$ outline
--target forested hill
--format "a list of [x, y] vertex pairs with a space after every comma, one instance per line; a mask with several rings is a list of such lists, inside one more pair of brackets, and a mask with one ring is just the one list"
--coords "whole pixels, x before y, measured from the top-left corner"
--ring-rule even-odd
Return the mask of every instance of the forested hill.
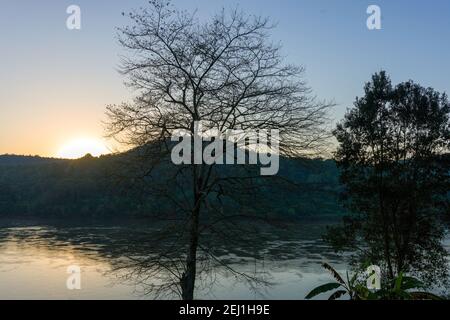
[[0, 155], [0, 166], [8, 166], [27, 165], [46, 164], [50, 163], [63, 162], [68, 160], [57, 159], [53, 158], [47, 158], [36, 156], [29, 156], [9, 155]]
[[[78, 160], [65, 160], [28, 156], [0, 155], [0, 216], [67, 217], [117, 217], [146, 216], [162, 205], [161, 200], [134, 188], [122, 179], [118, 178], [117, 171], [120, 156], [104, 156], [97, 158], [88, 155]], [[280, 159], [280, 175], [288, 178], [302, 187], [298, 189], [280, 187], [267, 193], [266, 197], [271, 203], [270, 215], [276, 218], [295, 218], [307, 216], [326, 216], [341, 215], [343, 211], [338, 202], [338, 173], [333, 160], [296, 160]]]

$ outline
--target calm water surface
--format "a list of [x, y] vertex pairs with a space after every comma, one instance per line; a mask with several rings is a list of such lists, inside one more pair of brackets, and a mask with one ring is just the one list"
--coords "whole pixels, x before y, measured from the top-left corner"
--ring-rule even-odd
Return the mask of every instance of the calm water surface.
[[[125, 271], [112, 271], [117, 262], [125, 258], [130, 251], [141, 247], [145, 240], [152, 236], [152, 225], [143, 222], [97, 223], [72, 223], [32, 221], [0, 221], [0, 299], [152, 299], [152, 295], [143, 295], [144, 288], [123, 278]], [[251, 250], [248, 242], [231, 248], [224, 244], [220, 251], [221, 259], [226, 259], [234, 269], [240, 272], [264, 272], [265, 278], [272, 284], [268, 287], [260, 287], [255, 291], [242, 281], [236, 279], [225, 269], [217, 267], [212, 286], [206, 285], [197, 291], [197, 299], [303, 299], [308, 292], [317, 285], [330, 280], [330, 276], [319, 265], [325, 260], [341, 271], [347, 269], [345, 256], [335, 254], [321, 239], [326, 226], [336, 221], [306, 221], [289, 225], [287, 229], [269, 233], [264, 235], [264, 240], [256, 239]], [[67, 268], [71, 265], [81, 266], [81, 290], [68, 290], [66, 286]], [[253, 258], [249, 251], [255, 253]]]

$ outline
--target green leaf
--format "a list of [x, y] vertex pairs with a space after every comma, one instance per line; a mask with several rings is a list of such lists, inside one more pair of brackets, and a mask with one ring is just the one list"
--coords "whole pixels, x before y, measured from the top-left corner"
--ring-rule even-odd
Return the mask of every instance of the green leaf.
[[360, 284], [356, 284], [354, 287], [354, 295], [361, 300], [365, 300], [368, 299], [368, 298], [371, 293], [369, 289], [364, 285]]
[[352, 277], [349, 284], [351, 285], [349, 286], [354, 286], [355, 283], [358, 278], [358, 273], [355, 272], [355, 273]]
[[310, 292], [305, 298], [306, 299], [310, 299], [322, 293], [328, 292], [328, 291], [336, 289], [342, 285], [339, 283], [329, 283], [317, 287]]
[[335, 280], [339, 282], [340, 284], [345, 285], [345, 282], [336, 270], [331, 266], [327, 263], [322, 263], [323, 268], [324, 268], [330, 272], [335, 279]]
[[329, 297], [328, 301], [329, 300], [335, 300], [339, 298], [347, 293], [347, 291], [343, 290], [339, 290], [335, 292]]
[[403, 277], [402, 288], [404, 290], [415, 289], [420, 288], [424, 288], [424, 284], [419, 280], [413, 277]]
[[394, 289], [394, 291], [400, 291], [402, 287], [402, 284], [403, 274], [401, 271], [395, 280]]

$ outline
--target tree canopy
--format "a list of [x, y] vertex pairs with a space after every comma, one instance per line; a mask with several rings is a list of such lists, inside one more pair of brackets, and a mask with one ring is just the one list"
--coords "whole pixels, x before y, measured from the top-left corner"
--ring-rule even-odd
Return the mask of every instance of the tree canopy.
[[355, 256], [357, 263], [377, 264], [384, 267], [385, 277], [392, 279], [403, 271], [415, 273], [425, 281], [439, 283], [447, 279], [446, 251], [442, 245], [444, 233], [442, 219], [448, 212], [449, 169], [448, 154], [450, 143], [450, 105], [446, 95], [409, 81], [393, 86], [385, 71], [373, 75], [372, 79], [365, 87], [365, 96], [356, 99], [354, 107], [348, 110], [344, 120], [338, 125], [334, 133], [339, 143], [336, 158], [341, 180], [344, 186], [343, 200], [351, 214], [345, 218], [342, 226], [330, 229], [327, 237], [337, 249], [349, 248], [358, 250]]

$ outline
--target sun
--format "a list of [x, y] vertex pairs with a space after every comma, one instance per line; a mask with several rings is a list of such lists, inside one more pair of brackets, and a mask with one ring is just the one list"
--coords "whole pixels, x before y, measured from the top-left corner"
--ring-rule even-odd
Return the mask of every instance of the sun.
[[101, 140], [97, 139], [89, 138], [81, 138], [83, 139], [78, 139], [70, 141], [63, 146], [57, 153], [57, 158], [72, 159], [77, 159], [82, 157], [89, 153], [90, 154], [95, 157], [109, 153], [109, 151]]

